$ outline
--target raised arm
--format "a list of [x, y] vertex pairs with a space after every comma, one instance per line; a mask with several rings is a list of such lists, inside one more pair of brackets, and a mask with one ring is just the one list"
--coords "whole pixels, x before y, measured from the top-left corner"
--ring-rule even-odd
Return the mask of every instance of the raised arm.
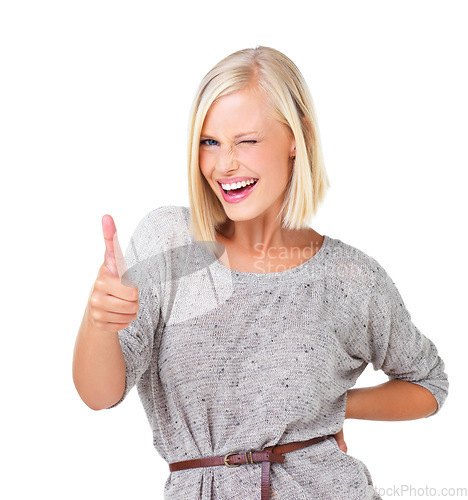
[[121, 282], [121, 277], [125, 270], [125, 262], [118, 242], [116, 228], [111, 216], [107, 215], [102, 218], [102, 224], [105, 242], [105, 258], [89, 296], [88, 301], [75, 343], [73, 359], [73, 378], [75, 386], [81, 398], [91, 409], [98, 410], [110, 407], [121, 399], [125, 389], [126, 367], [118, 333], [136, 319], [139, 307], [139, 292], [135, 285], [127, 281], [127, 286]]

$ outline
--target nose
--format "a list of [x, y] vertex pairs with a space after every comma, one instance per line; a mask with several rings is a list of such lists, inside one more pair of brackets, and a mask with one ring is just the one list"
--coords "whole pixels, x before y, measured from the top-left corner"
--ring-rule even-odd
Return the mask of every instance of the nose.
[[221, 147], [217, 159], [216, 166], [219, 171], [224, 173], [232, 171], [238, 169], [238, 163], [232, 148], [225, 148]]

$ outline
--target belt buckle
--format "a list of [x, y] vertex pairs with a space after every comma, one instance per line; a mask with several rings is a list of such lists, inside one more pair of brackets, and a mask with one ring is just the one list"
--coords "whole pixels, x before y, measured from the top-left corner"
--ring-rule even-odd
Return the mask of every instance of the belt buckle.
[[234, 452], [232, 453], [228, 453], [224, 458], [224, 464], [228, 467], [237, 467], [241, 465], [242, 464], [230, 464], [228, 460], [230, 456], [238, 454]]

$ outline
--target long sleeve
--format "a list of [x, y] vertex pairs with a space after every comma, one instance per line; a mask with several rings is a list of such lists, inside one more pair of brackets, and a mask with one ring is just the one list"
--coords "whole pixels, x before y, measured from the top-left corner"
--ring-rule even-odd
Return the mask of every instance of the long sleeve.
[[358, 346], [359, 356], [367, 362], [373, 364], [375, 370], [381, 369], [392, 379], [399, 379], [423, 386], [433, 394], [438, 404], [438, 409], [431, 416], [436, 414], [440, 410], [446, 399], [449, 385], [444, 363], [438, 354], [436, 346], [415, 325], [395, 284], [389, 275], [375, 259], [371, 258], [372, 272], [374, 280], [369, 292], [367, 311], [367, 322], [362, 325], [362, 334]]
[[[131, 238], [125, 254], [125, 262], [128, 270], [122, 277], [122, 282], [129, 280], [137, 285], [139, 290], [139, 307], [138, 317], [126, 329], [119, 331], [119, 339], [126, 365], [126, 385], [124, 394], [118, 404], [126, 397], [131, 388], [141, 380], [141, 386], [149, 383], [149, 374], [142, 380], [143, 376], [150, 366], [157, 364], [159, 344], [162, 332], [166, 327], [206, 312], [207, 295], [203, 290], [203, 271], [215, 260], [215, 256], [205, 250], [211, 246], [193, 244], [189, 235], [178, 230], [185, 222], [182, 215], [176, 206], [163, 206], [153, 210], [140, 221]], [[199, 275], [196, 287], [193, 286], [193, 275]], [[209, 301], [209, 308], [216, 307], [217, 302]], [[193, 308], [193, 303], [197, 303], [197, 307]]]

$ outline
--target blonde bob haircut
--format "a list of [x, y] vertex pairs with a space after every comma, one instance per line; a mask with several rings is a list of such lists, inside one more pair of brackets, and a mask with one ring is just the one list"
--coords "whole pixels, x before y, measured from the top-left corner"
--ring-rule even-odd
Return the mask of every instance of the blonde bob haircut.
[[296, 158], [281, 210], [278, 215], [283, 228], [300, 229], [309, 227], [308, 223], [317, 210], [330, 184], [324, 165], [317, 121], [311, 94], [303, 77], [296, 65], [284, 54], [270, 47], [260, 46], [238, 51], [224, 58], [207, 73], [201, 82], [195, 96], [189, 117], [188, 146], [188, 172], [190, 211], [191, 215], [190, 231], [195, 240], [210, 242], [216, 242], [215, 232], [228, 218], [221, 203], [204, 177], [199, 166], [199, 149], [201, 132], [207, 112], [214, 101], [225, 95], [238, 91], [252, 85], [267, 97], [274, 117], [288, 126], [294, 135], [296, 146]]

